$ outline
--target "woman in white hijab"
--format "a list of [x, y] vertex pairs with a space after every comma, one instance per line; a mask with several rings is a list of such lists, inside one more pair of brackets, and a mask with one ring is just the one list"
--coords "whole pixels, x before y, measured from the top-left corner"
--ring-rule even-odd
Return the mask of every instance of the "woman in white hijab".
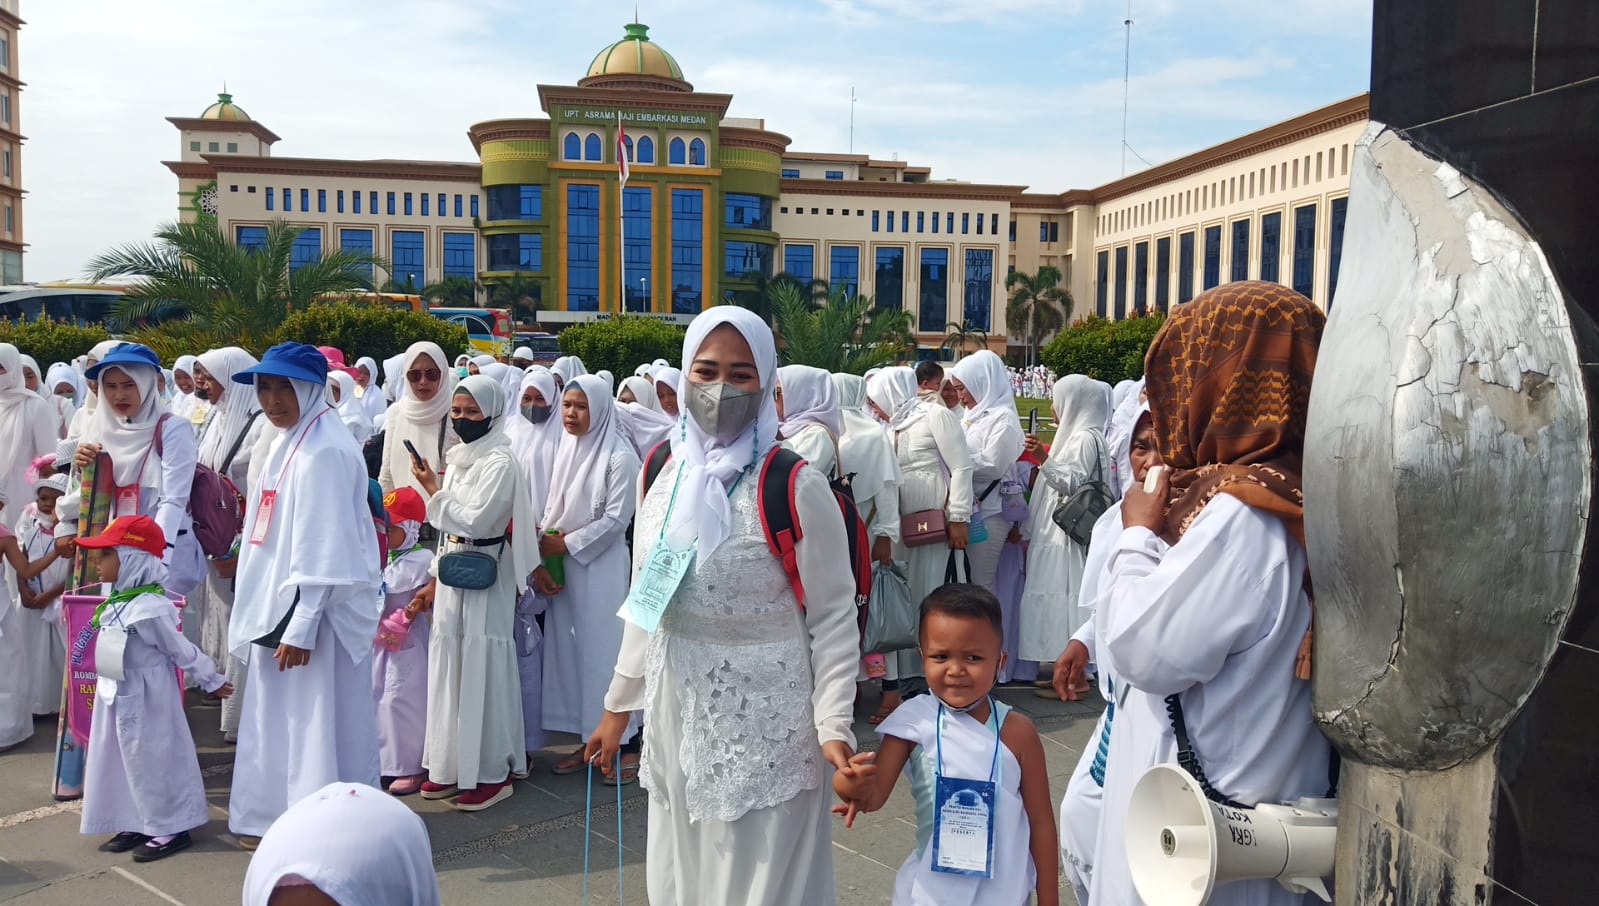
[[1130, 458], [1130, 449], [1135, 426], [1141, 413], [1147, 407], [1144, 398], [1144, 378], [1135, 381], [1122, 383], [1131, 385], [1124, 392], [1118, 384], [1115, 406], [1109, 420], [1106, 436], [1109, 449], [1112, 474], [1116, 478], [1114, 490], [1118, 494], [1124, 493], [1133, 481], [1133, 468]]
[[[797, 470], [793, 487], [801, 539], [794, 548], [804, 596], [799, 601], [781, 562], [769, 552], [761, 525], [756, 474], [777, 443], [776, 354], [771, 328], [757, 314], [737, 306], [717, 306], [699, 315], [687, 330], [683, 351], [691, 372], [683, 390], [688, 413], [670, 460], [641, 500], [635, 530], [635, 572], [669, 552], [695, 551], [679, 582], [654, 585], [670, 600], [654, 633], [629, 621], [599, 726], [586, 753], [609, 774], [632, 712], [645, 711], [643, 785], [650, 793], [646, 869], [650, 902], [659, 905], [737, 902], [762, 906], [828, 906], [836, 901], [826, 777], [833, 768], [848, 770], [855, 743], [851, 728], [858, 648], [853, 578], [840, 565], [848, 554], [836, 505], [822, 473], [807, 466]], [[630, 605], [629, 618], [649, 620]]]
[[992, 591], [999, 560], [1010, 528], [1002, 513], [999, 484], [1010, 472], [1023, 452], [1025, 437], [1019, 420], [1005, 365], [996, 353], [985, 349], [964, 358], [953, 367], [951, 381], [960, 395], [966, 411], [963, 424], [972, 460], [974, 513], [973, 525], [982, 520], [987, 538], [971, 543], [968, 549], [972, 571], [971, 582]]
[[173, 379], [173, 394], [169, 408], [174, 416], [194, 424], [194, 415], [199, 401], [194, 395], [194, 384], [193, 367], [197, 359], [192, 355], [184, 355], [177, 358], [172, 369]]
[[655, 412], [662, 412], [654, 383], [645, 377], [633, 376], [624, 379], [616, 394], [619, 403], [635, 403]]
[[829, 372], [806, 365], [788, 365], [778, 369], [777, 407], [780, 420], [780, 433], [784, 446], [797, 453], [811, 465], [830, 478], [838, 475], [838, 444], [843, 431], [843, 420]]
[[[5, 442], [0, 448], [0, 481], [16, 493], [29, 486], [24, 476], [35, 458], [56, 452], [59, 435], [58, 414], [52, 405], [25, 387], [21, 352], [14, 345], [0, 342], [0, 436]], [[24, 506], [16, 505], [0, 510], [0, 523], [9, 528], [16, 527]]]
[[[544, 691], [544, 729], [577, 734], [586, 740], [603, 711], [605, 695], [621, 645], [624, 623], [615, 615], [630, 590], [629, 553], [625, 538], [636, 508], [634, 486], [641, 462], [624, 435], [608, 388], [598, 376], [584, 375], [572, 379], [562, 396], [561, 417], [565, 433], [556, 456], [549, 497], [540, 523], [542, 556], [563, 558], [564, 583], [557, 586], [546, 567], [538, 567], [535, 584], [543, 594], [559, 588], [551, 597], [545, 621]], [[585, 767], [581, 748], [553, 768], [556, 774], [575, 773]]]
[[357, 385], [356, 395], [370, 422], [376, 427], [379, 423], [379, 419], [386, 412], [388, 401], [379, 387], [380, 371], [376, 362], [372, 357], [362, 356], [356, 360], [354, 378]]
[[[72, 558], [57, 558], [40, 574], [25, 581], [24, 609], [30, 618], [17, 621], [14, 625], [21, 629], [26, 649], [26, 672], [29, 679], [31, 710], [35, 716], [55, 714], [59, 709], [65, 665], [66, 645], [64, 622], [61, 618], [61, 596], [66, 592], [72, 565]], [[59, 500], [69, 490], [66, 475], [53, 473], [34, 485], [35, 505], [25, 509], [27, 513], [18, 532], [18, 541], [25, 557], [31, 563], [49, 559], [55, 542], [55, 530], [60, 511]]]
[[617, 391], [616, 413], [625, 436], [641, 461], [647, 457], [650, 450], [668, 438], [676, 424], [676, 420], [662, 412], [653, 384], [647, 379], [639, 377], [627, 377]]
[[405, 354], [398, 355], [385, 360], [383, 364], [383, 376], [382, 391], [388, 405], [398, 402], [405, 392], [406, 387], [405, 366]]
[[[441, 902], [429, 835], [422, 819], [403, 804], [375, 788], [359, 784], [331, 783], [292, 806], [267, 831], [249, 864], [243, 890], [243, 906], [264, 906], [291, 902], [313, 906], [438, 906]], [[299, 888], [307, 891], [296, 899], [289, 899]]]
[[[543, 515], [558, 451], [565, 433], [560, 416], [554, 375], [546, 368], [535, 364], [524, 373], [517, 398], [520, 405], [508, 428], [514, 456], [526, 482], [531, 512]], [[537, 620], [549, 602], [546, 597], [530, 591], [518, 599], [516, 633], [519, 672], [521, 683], [525, 749], [531, 754], [546, 745], [543, 716], [543, 632]]]
[[[484, 810], [512, 795], [511, 775], [527, 774], [515, 635], [516, 601], [537, 562], [536, 515], [532, 513], [523, 475], [513, 456], [507, 427], [516, 413], [495, 379], [475, 374], [455, 387], [450, 400], [452, 421], [463, 442], [450, 450], [443, 484], [429, 468], [412, 469], [427, 505], [428, 521], [441, 532], [440, 558], [467, 551], [494, 556], [497, 566], [494, 584], [484, 589], [453, 588], [437, 581], [409, 606], [413, 615], [431, 606], [433, 618], [429, 663], [428, 725], [423, 759], [429, 778], [420, 789], [423, 799], [443, 799], [455, 796], [454, 807], [464, 811]], [[506, 531], [513, 522], [519, 528], [512, 536]], [[434, 561], [434, 574], [439, 576], [440, 560]]]
[[[71, 403], [73, 413], [84, 404], [88, 394], [87, 386], [81, 374], [70, 364], [58, 361], [49, 367], [46, 377], [46, 387], [51, 394], [61, 397]], [[71, 420], [69, 415], [68, 419], [69, 425]]]
[[654, 383], [661, 411], [674, 419], [681, 417], [678, 397], [679, 386], [682, 382], [682, 372], [674, 367], [663, 365], [655, 370], [651, 379]]
[[[1083, 375], [1070, 375], [1057, 381], [1052, 392], [1052, 411], [1059, 426], [1049, 455], [1042, 466], [1030, 500], [1030, 516], [1025, 533], [1029, 541], [1025, 587], [1021, 603], [1019, 656], [1024, 660], [1052, 664], [1090, 614], [1081, 611], [1079, 601], [1087, 550], [1072, 539], [1051, 519], [1055, 508], [1090, 480], [1110, 481], [1109, 453], [1103, 436], [1108, 401], [1101, 383]], [[1041, 451], [1035, 437], [1027, 440], [1029, 451]]]
[[510, 366], [495, 361], [481, 367], [480, 373], [496, 381], [500, 386], [508, 401], [515, 400], [520, 385], [521, 371]]
[[47, 402], [50, 407], [56, 421], [56, 433], [58, 440], [65, 437], [68, 425], [75, 410], [70, 400], [56, 395], [44, 379], [45, 371], [41, 370], [37, 362], [30, 355], [20, 355], [25, 388]]
[[559, 385], [564, 389], [564, 385], [579, 376], [585, 375], [589, 373], [581, 359], [576, 356], [565, 356], [560, 358], [552, 365], [551, 370], [559, 380]]
[[364, 444], [375, 432], [372, 424], [364, 406], [356, 394], [356, 383], [354, 378], [346, 372], [335, 368], [330, 370], [328, 377], [328, 403], [333, 406], [341, 420], [350, 431], [358, 444]]
[[889, 433], [867, 410], [867, 383], [862, 377], [848, 374], [835, 374], [830, 377], [837, 393], [844, 429], [839, 446], [840, 467], [843, 474], [852, 476], [851, 489], [873, 542], [873, 558], [885, 565], [893, 563], [893, 545], [899, 541], [899, 487], [902, 477]]
[[95, 345], [85, 356], [83, 372], [86, 395], [80, 398], [79, 407], [68, 427], [67, 436], [57, 445], [57, 461], [65, 461], [73, 459], [83, 437], [92, 430], [90, 426], [99, 402], [98, 383], [87, 375], [87, 371], [122, 343], [113, 339]]
[[[440, 346], [430, 342], [419, 342], [409, 347], [405, 354], [402, 372], [406, 390], [405, 395], [388, 410], [379, 483], [385, 492], [407, 485], [421, 492], [421, 487], [412, 475], [412, 458], [404, 442], [409, 441], [437, 475], [442, 473], [447, 452], [461, 441], [450, 428], [450, 409], [457, 378]], [[424, 532], [424, 540], [432, 533]]]

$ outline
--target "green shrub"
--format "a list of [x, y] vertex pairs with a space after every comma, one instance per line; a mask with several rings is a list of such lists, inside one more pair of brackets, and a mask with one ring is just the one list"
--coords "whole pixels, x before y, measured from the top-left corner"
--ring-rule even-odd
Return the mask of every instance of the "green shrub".
[[623, 316], [615, 318], [578, 324], [566, 328], [558, 335], [562, 353], [579, 357], [591, 373], [607, 369], [619, 380], [632, 374], [638, 365], [651, 362], [658, 358], [676, 363], [681, 353], [685, 330], [659, 319], [646, 316]]
[[437, 343], [452, 360], [468, 349], [468, 334], [465, 328], [425, 314], [364, 304], [326, 303], [295, 311], [286, 317], [278, 331], [276, 342], [294, 341], [320, 346], [331, 346], [344, 352], [347, 362], [353, 363], [359, 356], [370, 356], [379, 362], [401, 353], [413, 343], [427, 341]]
[[78, 356], [85, 354], [95, 345], [111, 338], [107, 330], [101, 325], [81, 327], [68, 323], [45, 319], [25, 323], [0, 320], [0, 342], [13, 344], [24, 354], [32, 356], [42, 369], [48, 369], [51, 364], [58, 362], [70, 362]]
[[1114, 385], [1122, 380], [1137, 379], [1143, 375], [1144, 358], [1149, 346], [1165, 320], [1164, 314], [1158, 312], [1148, 316], [1115, 321], [1091, 317], [1062, 330], [1040, 353], [1042, 361], [1058, 375], [1079, 373]]

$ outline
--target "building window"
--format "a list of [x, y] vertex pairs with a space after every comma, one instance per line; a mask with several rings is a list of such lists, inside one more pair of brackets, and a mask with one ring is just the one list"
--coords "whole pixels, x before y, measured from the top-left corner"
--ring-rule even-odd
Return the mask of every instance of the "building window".
[[[525, 221], [542, 220], [542, 185], [493, 185], [485, 190], [488, 203], [488, 221], [520, 220]], [[457, 196], [457, 216], [459, 216], [459, 196]]]
[[875, 250], [874, 290], [876, 307], [897, 310], [903, 308], [904, 296], [904, 263], [905, 249], [901, 247], [880, 247]]
[[1133, 311], [1140, 316], [1148, 314], [1148, 242], [1139, 242], [1134, 246], [1133, 297]]
[[784, 271], [803, 284], [807, 284], [814, 279], [814, 269], [815, 247], [807, 244], [799, 245], [792, 244], [784, 246]]
[[916, 215], [916, 233], [922, 233], [925, 231], [925, 212], [918, 211]]
[[922, 248], [920, 255], [919, 303], [919, 330], [929, 333], [942, 332], [948, 325], [948, 263], [949, 253], [948, 249]]
[[318, 213], [327, 213], [327, 191], [324, 189], [318, 189]]
[[1231, 281], [1243, 281], [1248, 279], [1249, 260], [1250, 220], [1235, 221], [1232, 225], [1232, 242]]
[[592, 162], [604, 161], [603, 144], [597, 132], [591, 132], [584, 138], [584, 160]]
[[398, 231], [391, 232], [391, 281], [410, 292], [418, 292], [426, 283], [425, 235], [420, 231]]
[[1268, 282], [1280, 282], [1280, 245], [1282, 216], [1279, 211], [1262, 215], [1259, 279]]
[[904, 210], [901, 214], [901, 232], [909, 233], [910, 229], [910, 212]]
[[953, 235], [955, 231], [955, 212], [947, 212], [946, 228], [946, 232]]
[[965, 253], [964, 296], [963, 317], [970, 325], [986, 332], [991, 326], [992, 297], [993, 293], [993, 251], [986, 249], [968, 249]]
[[770, 277], [772, 270], [772, 247], [764, 244], [736, 240], [726, 242], [724, 248], [724, 276], [733, 279], [751, 279], [751, 275], [758, 274]]
[[990, 215], [990, 234], [997, 236], [999, 232], [998, 229], [998, 213], [994, 213]]
[[238, 144], [233, 142], [226, 143], [227, 152], [231, 154], [236, 154], [238, 151]]
[[841, 292], [847, 297], [856, 296], [859, 290], [859, 271], [860, 247], [852, 245], [835, 245], [830, 250], [830, 290], [835, 293]]
[[795, 179], [800, 178], [800, 171], [797, 169], [783, 168], [781, 171], [781, 178], [788, 179]]
[[930, 220], [931, 220], [931, 232], [937, 235], [940, 231], [940, 224], [941, 218], [938, 212], [932, 212]]
[[1114, 317], [1119, 320], [1126, 317], [1128, 262], [1128, 249], [1125, 245], [1115, 249], [1114, 300]]
[[689, 148], [689, 164], [692, 166], [706, 166], [706, 147], [705, 143], [702, 139], [696, 138], [691, 141]]
[[393, 216], [397, 214], [396, 199], [396, 193], [392, 192], [386, 192], [387, 210], [389, 216]]
[[682, 314], [698, 314], [703, 308], [703, 252], [705, 225], [704, 220], [704, 189], [672, 189], [672, 312]]
[[475, 246], [476, 234], [470, 233], [446, 232], [443, 236], [443, 277], [448, 278], [454, 277], [469, 280], [475, 280], [477, 275]]
[[10, 51], [10, 40], [8, 35], [0, 35], [0, 67], [9, 69], [11, 64]]
[[1108, 317], [1109, 259], [1109, 251], [1102, 250], [1097, 253], [1096, 260], [1096, 315], [1101, 318]]
[[669, 164], [676, 166], [684, 165], [686, 161], [686, 145], [682, 139], [674, 137], [669, 144]]
[[844, 180], [844, 173], [840, 170], [829, 170], [825, 172], [825, 179], [830, 180]]
[[655, 160], [654, 141], [650, 136], [646, 135], [640, 137], [637, 141], [636, 152], [637, 162], [643, 164], [653, 164]]
[[1011, 220], [1009, 226], [1009, 235], [1008, 237], [1010, 242], [1014, 243], [1016, 240], [1017, 233], [1015, 220]]
[[[235, 230], [236, 245], [250, 252], [259, 251], [265, 247], [267, 240], [267, 228], [258, 226], [237, 226]], [[269, 198], [272, 193], [268, 193]]]
[[[375, 216], [379, 213], [379, 193], [375, 190], [368, 193], [369, 204], [368, 213]], [[394, 213], [391, 209], [390, 214]], [[392, 203], [392, 194], [390, 197]]]
[[895, 212], [891, 211], [884, 211], [887, 224], [887, 233], [893, 233], [896, 231], [896, 223]]
[[454, 194], [454, 216], [460, 219], [463, 215], [463, 196], [460, 194]]
[[424, 217], [429, 216], [430, 210], [430, 194], [425, 192], [420, 194], [420, 215]]
[[218, 142], [209, 142], [207, 145], [208, 152], [213, 153], [218, 153], [220, 150], [220, 146]]
[[[340, 250], [348, 253], [371, 256], [374, 251], [373, 231], [369, 229], [340, 229], [339, 234]], [[354, 270], [359, 273], [370, 283], [373, 277], [373, 269], [371, 264], [354, 266]], [[359, 198], [359, 193], [354, 194]]]
[[336, 203], [336, 212], [341, 214], [345, 212], [345, 190], [337, 190], [335, 195]]
[[[189, 143], [191, 152], [199, 152], [201, 149], [201, 143], [198, 141], [192, 141]], [[5, 101], [7, 116], [4, 121], [9, 125], [9, 96], [6, 96]]]
[[1295, 209], [1293, 260], [1293, 289], [1307, 297], [1313, 297], [1317, 205], [1311, 204]]
[[1171, 237], [1163, 237], [1156, 240], [1155, 269], [1155, 308], [1160, 311], [1167, 311], [1169, 304], [1169, 279], [1171, 248]]
[[470, 215], [474, 220], [479, 217], [479, 196], [475, 194], [470, 197]]
[[1222, 231], [1218, 225], [1205, 228], [1204, 235], [1204, 265], [1203, 288], [1207, 290], [1220, 284]]
[[404, 216], [408, 217], [413, 216], [413, 193], [406, 191], [403, 195], [403, 204]]
[[308, 265], [313, 264], [320, 260], [322, 248], [322, 236], [320, 228], [304, 228], [294, 240], [291, 250], [291, 255], [289, 268], [291, 273]]
[[624, 288], [625, 310], [633, 312], [646, 312], [652, 310], [651, 299], [655, 286], [652, 267], [653, 231], [653, 189], [648, 186], [625, 188], [623, 193], [624, 271]]
[[984, 235], [984, 224], [985, 218], [980, 212], [976, 218], [977, 235]]
[[521, 271], [538, 273], [542, 270], [542, 235], [535, 233], [503, 234], [486, 237], [489, 271]]
[[[871, 228], [872, 232], [879, 232], [880, 222], [880, 212], [875, 209], [871, 213]], [[889, 224], [892, 225], [892, 219]]]
[[1181, 304], [1190, 301], [1194, 296], [1195, 246], [1195, 233], [1189, 232], [1180, 235], [1179, 242], [1178, 295], [1177, 303]]
[[575, 133], [568, 133], [563, 140], [563, 150], [562, 159], [570, 161], [582, 160], [582, 139]]
[[961, 215], [961, 233], [964, 235], [969, 233], [970, 218], [970, 214], [963, 212]]
[[351, 192], [352, 206], [352, 212], [355, 214], [362, 214], [362, 191], [356, 190]]
[[632, 137], [624, 134], [622, 140], [626, 160], [632, 163], [635, 159], [634, 154], [634, 142]]
[[437, 198], [437, 213], [439, 217], [447, 217], [447, 197], [445, 193], [438, 193]]
[[[310, 193], [309, 189], [300, 189], [300, 212], [310, 212]], [[286, 210], [288, 209], [286, 204]]]
[[728, 193], [725, 197], [725, 226], [734, 229], [764, 230], [769, 231], [772, 227], [772, 199], [763, 196], [735, 193]]
[[1329, 241], [1330, 251], [1329, 290], [1328, 303], [1329, 309], [1337, 287], [1341, 263], [1341, 248], [1344, 237], [1344, 231], [1348, 202], [1348, 198], [1339, 198], [1331, 201], [1331, 217]]
[[567, 185], [567, 240], [565, 249], [567, 260], [567, 308], [571, 311], [598, 311], [600, 283], [600, 188], [594, 185]]

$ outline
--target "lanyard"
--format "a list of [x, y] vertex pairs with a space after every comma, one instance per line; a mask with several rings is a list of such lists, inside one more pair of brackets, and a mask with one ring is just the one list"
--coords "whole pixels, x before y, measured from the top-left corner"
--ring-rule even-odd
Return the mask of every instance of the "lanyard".
[[[1002, 744], [1000, 737], [1000, 727], [997, 720], [998, 713], [991, 697], [989, 703], [991, 713], [990, 720], [994, 725], [995, 747], [988, 783], [994, 783], [998, 776], [1000, 760], [1000, 751]], [[942, 731], [946, 707], [941, 700], [935, 730], [936, 742], [936, 752], [935, 773], [938, 777], [943, 777], [942, 764]]]
[[160, 594], [165, 594], [165, 590], [160, 584], [152, 583], [113, 594], [100, 604], [97, 608], [91, 622], [93, 626], [98, 627], [102, 625], [102, 617], [107, 607], [116, 607], [113, 615], [120, 623], [120, 617], [128, 602], [145, 593]]
[[[658, 536], [658, 541], [664, 538], [665, 530], [670, 522], [671, 515], [675, 507], [675, 503], [683, 472], [681, 467], [674, 478], [674, 482], [666, 513], [663, 517]], [[740, 472], [728, 489], [727, 496], [730, 498], [745, 475], [752, 469], [753, 465]]]
[[309, 432], [319, 420], [333, 410], [326, 407], [322, 412], [314, 417], [301, 432], [283, 465], [276, 481], [271, 487], [263, 490], [275, 492], [280, 486], [287, 473], [289, 467], [300, 446]]

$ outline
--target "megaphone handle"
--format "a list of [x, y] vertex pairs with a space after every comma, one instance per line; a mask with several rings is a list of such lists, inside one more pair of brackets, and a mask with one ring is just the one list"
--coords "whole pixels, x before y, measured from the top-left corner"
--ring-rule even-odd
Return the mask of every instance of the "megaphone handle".
[[1165, 703], [1172, 726], [1178, 749], [1178, 764], [1196, 780], [1207, 799], [1221, 805], [1236, 809], [1246, 809], [1250, 807], [1223, 795], [1212, 786], [1192, 745], [1179, 695], [1175, 693], [1165, 697]]

